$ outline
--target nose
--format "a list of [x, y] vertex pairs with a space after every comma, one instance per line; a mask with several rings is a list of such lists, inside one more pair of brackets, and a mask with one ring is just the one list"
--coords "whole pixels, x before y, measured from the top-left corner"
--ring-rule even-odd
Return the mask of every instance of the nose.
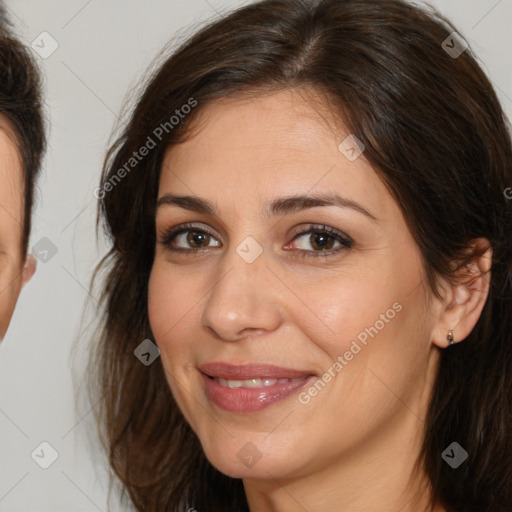
[[225, 256], [222, 261], [218, 279], [206, 301], [202, 313], [202, 324], [220, 338], [225, 341], [236, 341], [250, 335], [259, 334], [272, 331], [278, 328], [282, 322], [282, 308], [279, 296], [280, 283], [273, 273], [268, 269], [264, 251], [252, 264], [245, 261], [233, 248]]

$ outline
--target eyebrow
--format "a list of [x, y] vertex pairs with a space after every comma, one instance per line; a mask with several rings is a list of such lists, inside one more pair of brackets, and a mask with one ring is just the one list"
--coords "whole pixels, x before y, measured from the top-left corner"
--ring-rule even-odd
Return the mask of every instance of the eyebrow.
[[[379, 220], [367, 209], [356, 201], [331, 193], [307, 195], [298, 195], [285, 197], [276, 199], [267, 205], [266, 209], [266, 213], [269, 217], [287, 214], [311, 208], [325, 206], [336, 206], [342, 208], [350, 208], [368, 217], [373, 221]], [[166, 194], [158, 199], [157, 208], [164, 206], [177, 206], [187, 210], [205, 214], [216, 215], [216, 210], [214, 205], [210, 202], [197, 196], [189, 195], [182, 195]]]

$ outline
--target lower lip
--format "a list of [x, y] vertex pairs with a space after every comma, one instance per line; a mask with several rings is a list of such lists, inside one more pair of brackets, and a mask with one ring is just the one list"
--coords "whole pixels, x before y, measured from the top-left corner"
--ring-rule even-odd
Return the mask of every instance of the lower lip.
[[267, 386], [259, 388], [239, 388], [233, 389], [226, 386], [222, 386], [218, 381], [207, 376], [201, 373], [206, 389], [206, 393], [211, 402], [222, 409], [232, 412], [239, 412], [243, 413], [254, 412], [261, 410], [277, 402], [288, 398], [312, 380], [313, 376], [307, 377], [299, 381], [283, 383], [277, 383], [271, 386]]

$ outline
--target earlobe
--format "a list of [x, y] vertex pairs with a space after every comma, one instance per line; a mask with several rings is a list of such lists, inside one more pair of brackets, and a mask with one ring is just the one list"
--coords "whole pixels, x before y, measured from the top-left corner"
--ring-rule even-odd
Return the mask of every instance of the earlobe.
[[432, 340], [437, 346], [444, 348], [450, 345], [464, 340], [472, 331], [480, 316], [488, 296], [491, 275], [492, 255], [492, 249], [488, 240], [484, 238], [474, 239], [471, 245], [474, 252], [481, 255], [476, 256], [473, 260], [458, 271], [457, 281], [449, 287], [440, 315], [432, 334]]
[[28, 254], [25, 261], [22, 273], [22, 287], [31, 279], [35, 272], [37, 266], [37, 262], [35, 258], [32, 254]]

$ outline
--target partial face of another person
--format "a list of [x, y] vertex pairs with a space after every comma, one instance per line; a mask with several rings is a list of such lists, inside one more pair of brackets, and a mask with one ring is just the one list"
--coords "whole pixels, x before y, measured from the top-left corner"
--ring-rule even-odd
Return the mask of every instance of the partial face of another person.
[[[410, 433], [408, 446], [421, 444], [419, 416], [424, 414], [440, 350], [431, 342], [436, 320], [420, 254], [397, 203], [363, 155], [354, 159], [355, 152], [338, 148], [347, 135], [326, 121], [327, 113], [296, 91], [287, 90], [253, 99], [229, 98], [211, 103], [199, 114], [197, 129], [186, 142], [168, 148], [163, 164], [156, 213], [157, 247], [149, 285], [149, 319], [171, 390], [188, 423], [197, 435], [209, 460], [223, 472], [237, 478], [297, 478], [355, 459], [360, 452], [380, 446], [400, 428]], [[294, 200], [296, 196], [305, 196], [310, 200]]]
[[24, 213], [24, 186], [22, 162], [16, 142], [15, 136], [6, 120], [0, 116], [0, 337], [4, 338], [10, 322], [21, 289], [34, 273], [35, 269], [35, 260], [32, 256], [26, 257], [22, 250], [22, 244]]

